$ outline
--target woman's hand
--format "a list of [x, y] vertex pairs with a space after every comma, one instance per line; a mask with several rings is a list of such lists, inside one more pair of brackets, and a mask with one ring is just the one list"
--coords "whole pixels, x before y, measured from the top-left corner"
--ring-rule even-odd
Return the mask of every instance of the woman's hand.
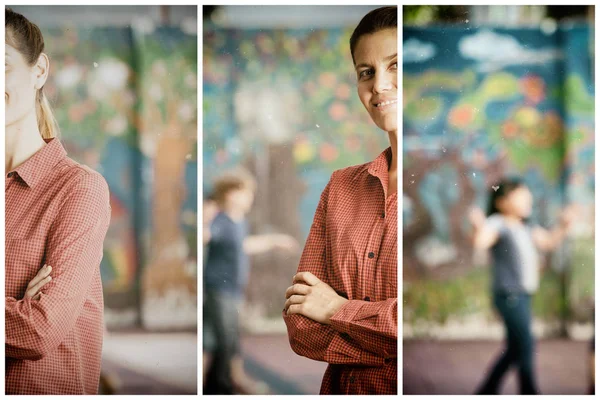
[[36, 276], [29, 282], [26, 292], [23, 299], [31, 298], [34, 300], [38, 300], [40, 297], [40, 291], [43, 286], [51, 281], [51, 276], [49, 275], [52, 271], [52, 267], [48, 265], [44, 265], [38, 272]]
[[286, 300], [284, 308], [287, 315], [298, 314], [303, 315], [317, 322], [328, 325], [330, 324], [330, 319], [348, 300], [338, 295], [333, 288], [319, 279], [313, 274], [309, 272], [300, 272], [293, 277], [293, 285], [286, 290]]

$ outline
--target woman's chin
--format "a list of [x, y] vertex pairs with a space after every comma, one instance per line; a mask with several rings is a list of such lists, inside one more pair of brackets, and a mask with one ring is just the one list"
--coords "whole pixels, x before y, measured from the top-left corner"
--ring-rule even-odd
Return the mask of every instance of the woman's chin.
[[380, 129], [387, 132], [397, 131], [398, 127], [397, 114], [393, 113], [385, 116], [383, 118], [379, 118], [373, 119], [376, 126]]
[[386, 132], [396, 132], [397, 130], [397, 124], [395, 120], [393, 123], [389, 122], [390, 123], [380, 123], [376, 124], [380, 129]]

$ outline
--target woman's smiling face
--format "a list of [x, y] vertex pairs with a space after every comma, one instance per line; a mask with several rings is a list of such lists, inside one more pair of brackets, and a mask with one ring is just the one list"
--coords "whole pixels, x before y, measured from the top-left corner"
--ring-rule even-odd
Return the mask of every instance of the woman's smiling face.
[[354, 51], [354, 61], [358, 82], [357, 87], [359, 97], [375, 124], [381, 129], [387, 132], [397, 131], [397, 29], [385, 29], [374, 33], [363, 35], [358, 41]]
[[9, 44], [5, 42], [5, 126], [8, 126], [23, 118], [24, 116], [33, 111], [35, 104], [35, 78], [30, 67], [21, 53]]

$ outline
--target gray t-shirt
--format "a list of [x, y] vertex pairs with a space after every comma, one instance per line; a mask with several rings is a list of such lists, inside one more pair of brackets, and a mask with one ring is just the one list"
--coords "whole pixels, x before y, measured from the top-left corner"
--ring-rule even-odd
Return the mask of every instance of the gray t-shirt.
[[534, 293], [539, 285], [539, 256], [532, 237], [532, 228], [525, 224], [509, 224], [501, 214], [493, 214], [486, 219], [486, 226], [499, 232], [498, 242], [490, 249], [493, 262], [493, 290], [500, 292], [521, 292]]

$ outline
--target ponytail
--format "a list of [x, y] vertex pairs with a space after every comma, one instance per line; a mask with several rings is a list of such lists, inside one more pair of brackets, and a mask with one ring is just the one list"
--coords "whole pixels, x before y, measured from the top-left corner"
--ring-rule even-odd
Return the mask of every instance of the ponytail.
[[36, 113], [39, 130], [43, 139], [51, 139], [59, 136], [59, 127], [53, 113], [48, 99], [41, 88], [37, 93], [36, 98]]

